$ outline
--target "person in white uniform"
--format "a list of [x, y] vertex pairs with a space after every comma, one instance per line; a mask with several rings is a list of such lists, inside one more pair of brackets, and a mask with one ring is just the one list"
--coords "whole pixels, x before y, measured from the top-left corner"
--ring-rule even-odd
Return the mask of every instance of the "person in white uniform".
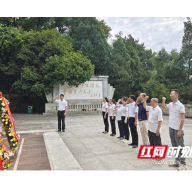
[[58, 96], [55, 97], [53, 101], [57, 103], [58, 103], [58, 132], [60, 132], [61, 130], [61, 121], [62, 123], [62, 130], [64, 133], [65, 131], [65, 118], [67, 111], [67, 102], [64, 98], [64, 95], [62, 94], [60, 94], [60, 99], [58, 99], [57, 100]]
[[146, 101], [147, 101], [149, 97], [147, 96], [146, 95], [143, 106], [149, 113], [148, 124], [148, 133], [150, 145], [162, 145], [161, 141], [160, 132], [161, 126], [163, 119], [162, 110], [159, 106], [158, 103], [158, 99], [156, 98], [152, 98], [150, 102], [150, 105], [152, 106], [147, 106]]
[[[169, 133], [171, 141], [173, 147], [177, 147], [179, 146], [184, 147], [184, 131], [185, 113], [185, 106], [178, 100], [179, 96], [179, 90], [177, 89], [172, 89], [170, 95], [172, 102], [167, 105], [166, 104], [165, 105], [166, 99], [164, 96], [162, 99], [162, 109], [165, 110], [169, 109]], [[168, 166], [173, 167], [178, 167], [178, 170], [186, 170], [186, 163], [185, 158], [183, 158], [181, 157], [182, 153], [182, 150], [181, 149], [179, 155], [174, 164], [171, 164]]]
[[123, 138], [122, 142], [127, 143], [129, 143], [129, 135], [128, 120], [128, 113], [127, 98], [125, 97], [123, 98], [122, 99], [122, 103], [123, 105], [121, 107], [121, 114], [122, 122], [124, 130], [124, 140]]
[[124, 138], [124, 132], [121, 116], [121, 111], [122, 103], [120, 98], [117, 104], [116, 104], [117, 118], [118, 125], [119, 129], [119, 133], [120, 133], [119, 137], [117, 137], [118, 139], [123, 140]]
[[130, 95], [128, 99], [129, 100], [129, 104], [127, 104], [128, 108], [128, 121], [132, 137], [132, 143], [128, 144], [128, 145], [133, 147], [131, 148], [137, 148], [138, 146], [138, 135], [137, 128], [138, 112], [138, 106], [135, 106], [135, 100], [136, 100], [134, 95]]
[[111, 129], [112, 133], [111, 132], [110, 136], [115, 136], [116, 134], [116, 127], [115, 123], [116, 115], [116, 103], [115, 99], [110, 99], [109, 104], [108, 112], [110, 120], [111, 125]]
[[102, 114], [105, 127], [105, 131], [104, 131], [101, 133], [107, 134], [109, 130], [108, 115], [108, 100], [105, 96], [105, 98], [103, 98], [102, 102], [101, 100], [102, 106]]

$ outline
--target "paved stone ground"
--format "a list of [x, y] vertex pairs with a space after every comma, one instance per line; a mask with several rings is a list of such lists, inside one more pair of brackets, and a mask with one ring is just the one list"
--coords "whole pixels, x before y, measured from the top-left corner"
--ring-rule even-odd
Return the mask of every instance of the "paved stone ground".
[[[101, 134], [104, 129], [103, 122], [101, 115], [93, 115], [89, 116], [83, 115], [81, 116], [70, 116], [66, 119], [67, 129], [65, 133], [60, 134], [63, 140], [70, 150], [84, 171], [85, 170], [174, 170], [174, 168], [169, 168], [168, 165], [158, 165], [151, 164], [152, 160], [137, 159], [139, 148], [134, 149], [118, 140], [116, 137], [112, 137], [107, 134]], [[192, 146], [192, 119], [186, 119], [185, 126], [185, 146]], [[168, 133], [168, 117], [164, 115], [164, 121], [162, 127], [162, 132], [161, 136], [162, 140], [162, 143], [171, 146], [170, 139]], [[188, 169], [192, 169], [192, 159], [187, 159]], [[139, 144], [142, 144], [140, 132], [138, 127], [139, 137]], [[119, 133], [118, 128], [117, 129], [117, 133]]]
[[[21, 141], [20, 145], [20, 149], [18, 149], [14, 157], [15, 158], [11, 158], [12, 163], [9, 169], [7, 170], [51, 170], [46, 148], [44, 140], [43, 133], [29, 133], [27, 134], [20, 134], [20, 139]], [[5, 145], [9, 148], [9, 145], [7, 139], [4, 137], [3, 137]], [[21, 145], [21, 142], [22, 143], [24, 144]], [[19, 153], [20, 150], [20, 155]]]
[[[112, 137], [107, 134], [101, 134], [104, 129], [103, 122], [101, 114], [95, 113], [82, 112], [80, 113], [69, 113], [66, 118], [66, 132], [58, 133], [66, 146], [72, 154], [79, 165], [83, 170], [175, 170], [174, 168], [170, 168], [166, 165], [152, 164], [152, 160], [137, 159], [139, 148], [133, 149], [127, 145], [118, 140], [116, 137]], [[57, 129], [57, 119], [56, 115], [48, 116], [39, 115], [33, 114], [12, 114], [15, 120], [17, 131], [22, 132], [37, 130], [43, 132], [55, 132]], [[192, 146], [192, 119], [186, 119], [185, 126], [185, 146]], [[164, 121], [162, 125], [162, 132], [161, 136], [162, 140], [162, 143], [171, 146], [170, 139], [168, 133], [168, 117], [164, 115]], [[188, 170], [192, 170], [192, 159], [187, 159], [187, 166]], [[138, 126], [139, 138], [139, 144], [142, 144], [139, 128]], [[117, 137], [119, 132], [117, 127]]]

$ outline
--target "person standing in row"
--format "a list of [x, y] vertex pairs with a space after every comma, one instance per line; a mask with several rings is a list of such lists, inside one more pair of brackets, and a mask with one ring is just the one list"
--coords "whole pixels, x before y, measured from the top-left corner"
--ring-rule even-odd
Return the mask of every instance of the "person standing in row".
[[111, 133], [110, 136], [115, 136], [116, 134], [116, 127], [115, 123], [116, 115], [116, 103], [115, 99], [110, 99], [109, 103], [108, 112], [110, 120], [111, 126], [112, 135]]
[[[143, 106], [143, 105], [146, 95], [145, 93], [141, 93], [139, 97], [138, 97], [136, 101], [135, 106], [138, 106], [138, 120], [141, 134], [143, 143], [143, 145], [149, 145], [148, 131], [147, 118], [146, 110]], [[138, 105], [139, 100], [140, 102]]]
[[134, 95], [130, 95], [128, 99], [129, 100], [129, 104], [127, 105], [128, 107], [128, 121], [131, 132], [132, 138], [132, 143], [127, 145], [132, 146], [132, 148], [137, 148], [138, 146], [138, 139], [137, 126], [138, 112], [138, 108], [139, 107], [135, 106], [135, 97]]
[[116, 106], [117, 115], [117, 119], [119, 130], [120, 136], [118, 137], [117, 138], [121, 140], [125, 139], [124, 138], [124, 130], [121, 118], [121, 111], [122, 103], [120, 98]]
[[65, 132], [65, 118], [67, 111], [67, 102], [68, 101], [64, 100], [64, 95], [62, 94], [60, 94], [60, 99], [56, 100], [58, 97], [58, 96], [55, 97], [53, 101], [57, 103], [58, 103], [58, 113], [57, 111], [58, 117], [58, 132], [61, 132], [61, 120], [62, 122], [62, 131]]
[[[185, 106], [178, 100], [179, 96], [179, 90], [177, 89], [173, 89], [172, 91], [171, 89], [170, 97], [173, 102], [172, 102], [167, 105], [165, 104], [166, 100], [166, 99], [164, 96], [162, 99], [162, 109], [165, 110], [169, 109], [169, 133], [171, 141], [173, 147], [177, 147], [179, 146], [184, 147], [184, 131], [185, 113]], [[168, 165], [171, 167], [178, 167], [178, 170], [186, 170], [186, 163], [185, 158], [181, 157], [182, 153], [182, 150], [180, 150], [178, 158], [176, 158], [176, 162], [173, 164]]]
[[122, 102], [123, 106], [122, 104], [120, 111], [121, 109], [121, 117], [124, 130], [124, 139], [122, 141], [125, 143], [129, 143], [129, 135], [128, 120], [128, 112], [127, 99], [125, 96], [123, 99], [122, 97]]
[[108, 100], [105, 96], [105, 98], [103, 98], [102, 102], [101, 100], [102, 106], [102, 114], [105, 127], [105, 131], [104, 131], [101, 133], [107, 134], [109, 130], [108, 115]]
[[158, 103], [158, 99], [156, 98], [152, 98], [150, 104], [152, 106], [147, 106], [146, 101], [147, 101], [149, 97], [147, 95], [144, 100], [144, 104], [143, 105], [145, 109], [149, 112], [148, 125], [148, 133], [150, 144], [151, 145], [162, 145], [161, 141], [160, 132], [161, 126], [163, 119], [162, 110], [159, 106]]

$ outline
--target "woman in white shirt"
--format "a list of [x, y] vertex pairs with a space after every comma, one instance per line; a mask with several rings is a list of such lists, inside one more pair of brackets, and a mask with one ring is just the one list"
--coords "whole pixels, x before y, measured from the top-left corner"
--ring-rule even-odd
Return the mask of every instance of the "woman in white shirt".
[[129, 143], [129, 136], [128, 121], [128, 113], [127, 98], [125, 97], [123, 98], [122, 99], [122, 103], [123, 105], [121, 107], [121, 117], [124, 130], [124, 139], [122, 141], [125, 143]]
[[102, 102], [101, 100], [102, 106], [102, 114], [105, 127], [105, 131], [104, 131], [101, 133], [107, 134], [109, 130], [108, 117], [108, 100], [105, 96], [105, 98], [103, 98]]
[[109, 101], [109, 106], [108, 110], [111, 126], [112, 135], [111, 133], [110, 136], [115, 136], [116, 134], [116, 127], [115, 123], [116, 113], [116, 101], [117, 100], [113, 99]]
[[116, 106], [117, 115], [117, 119], [119, 130], [120, 136], [116, 138], [120, 138], [118, 139], [122, 140], [124, 139], [124, 132], [121, 116], [121, 109], [122, 103], [120, 98]]

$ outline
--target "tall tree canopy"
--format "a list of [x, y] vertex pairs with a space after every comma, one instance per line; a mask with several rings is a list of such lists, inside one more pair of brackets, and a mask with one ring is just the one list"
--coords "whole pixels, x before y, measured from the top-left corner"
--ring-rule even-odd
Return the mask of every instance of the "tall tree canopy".
[[173, 49], [169, 54], [164, 47], [156, 53], [151, 50], [146, 49], [144, 43], [140, 43], [138, 39], [134, 39], [131, 34], [123, 37], [122, 31], [116, 35], [115, 39], [110, 45], [107, 41], [110, 36], [111, 28], [106, 24], [104, 20], [99, 21], [97, 18], [69, 17], [23, 17], [8, 17], [6, 18], [0, 17], [0, 41], [1, 45], [0, 54], [0, 74], [1, 78], [0, 89], [9, 89], [26, 93], [33, 93], [39, 95], [44, 91], [49, 91], [54, 83], [63, 83], [67, 81], [74, 85], [89, 79], [93, 73], [96, 75], [109, 75], [109, 83], [116, 88], [114, 98], [118, 99], [123, 96], [131, 94], [137, 95], [141, 92], [145, 92], [152, 97], [156, 97], [160, 100], [163, 94], [168, 97], [170, 89], [177, 88], [181, 90], [181, 101], [185, 103], [190, 103], [192, 98], [192, 23], [189, 17], [184, 23], [184, 33], [181, 52]]
[[94, 70], [95, 75], [107, 75], [110, 66], [109, 65], [110, 47], [108, 43], [107, 42], [106, 38], [109, 34], [109, 32], [110, 28], [105, 25], [104, 22], [100, 22], [95, 18], [90, 17], [88, 18], [71, 18], [69, 22], [69, 30], [68, 34], [70, 37], [72, 43], [75, 50], [81, 50], [84, 55], [88, 56], [88, 57], [95, 66], [95, 72]]
[[[18, 30], [6, 27], [8, 28], [3, 28], [7, 33], [6, 35], [2, 29], [0, 35], [2, 38], [2, 44], [6, 46], [5, 49], [10, 51], [5, 55], [4, 51], [0, 49], [0, 52], [3, 51], [3, 57], [1, 57], [0, 69], [2, 73], [7, 74], [10, 79], [12, 79], [11, 90], [27, 94], [33, 94], [37, 96], [44, 94], [44, 92], [50, 92], [53, 85], [58, 83], [61, 84], [68, 81], [70, 85], [77, 85], [85, 81], [90, 79], [93, 74], [94, 68], [90, 61], [87, 57], [83, 56], [81, 52], [74, 52], [72, 45], [64, 36], [54, 30], [33, 31], [20, 35]], [[15, 36], [12, 36], [13, 31], [16, 33]], [[13, 49], [15, 45], [18, 49]], [[10, 35], [12, 38], [8, 39]], [[10, 45], [10, 50], [8, 49]]]

